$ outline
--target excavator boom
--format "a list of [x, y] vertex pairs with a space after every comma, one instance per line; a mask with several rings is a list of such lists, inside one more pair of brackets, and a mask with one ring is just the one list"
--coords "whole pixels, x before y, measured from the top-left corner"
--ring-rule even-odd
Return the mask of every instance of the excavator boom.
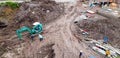
[[25, 26], [22, 27], [16, 30], [16, 33], [19, 39], [22, 37], [20, 33], [24, 31], [28, 31], [30, 34], [34, 34], [38, 33], [42, 31], [42, 24], [36, 24], [38, 25], [34, 25], [31, 30], [29, 27]]

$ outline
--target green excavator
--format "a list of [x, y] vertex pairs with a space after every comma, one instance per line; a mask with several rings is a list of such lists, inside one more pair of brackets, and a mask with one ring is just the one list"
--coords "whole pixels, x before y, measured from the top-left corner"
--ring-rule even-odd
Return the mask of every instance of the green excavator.
[[31, 35], [34, 34], [38, 33], [42, 31], [42, 24], [38, 22], [33, 23], [34, 26], [32, 28], [32, 29], [27, 26], [24, 26], [16, 30], [17, 37], [20, 39], [22, 38], [22, 35], [20, 33], [24, 31], [28, 31]]

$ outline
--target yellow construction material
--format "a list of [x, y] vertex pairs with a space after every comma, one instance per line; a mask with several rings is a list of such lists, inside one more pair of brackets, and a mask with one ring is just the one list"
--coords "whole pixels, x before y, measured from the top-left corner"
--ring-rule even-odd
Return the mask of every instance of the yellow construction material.
[[108, 6], [111, 8], [117, 8], [117, 4], [116, 3], [112, 3]]
[[107, 50], [105, 51], [106, 55], [110, 55], [110, 50]]

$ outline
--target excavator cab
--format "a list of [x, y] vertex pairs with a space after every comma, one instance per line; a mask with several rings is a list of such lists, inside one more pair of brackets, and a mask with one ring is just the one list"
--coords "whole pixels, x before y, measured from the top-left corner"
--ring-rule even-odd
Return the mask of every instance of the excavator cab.
[[32, 31], [33, 34], [40, 33], [38, 32], [42, 31], [42, 24], [37, 24], [33, 26], [31, 31]]

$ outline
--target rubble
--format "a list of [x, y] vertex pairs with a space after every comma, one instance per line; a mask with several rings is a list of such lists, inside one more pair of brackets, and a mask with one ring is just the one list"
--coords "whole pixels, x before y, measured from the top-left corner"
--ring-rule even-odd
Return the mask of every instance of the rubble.
[[79, 22], [78, 26], [83, 29], [86, 29], [90, 35], [87, 36], [89, 37], [97, 40], [102, 39], [103, 39], [104, 36], [108, 36], [109, 40], [109, 44], [110, 43], [115, 46], [119, 48], [120, 48], [120, 45], [115, 43], [119, 43], [120, 40], [119, 39], [120, 33], [119, 35], [120, 29], [119, 25], [120, 21], [115, 21], [108, 19], [103, 19], [101, 20], [96, 20], [98, 21], [90, 20], [84, 20], [80, 22]]

